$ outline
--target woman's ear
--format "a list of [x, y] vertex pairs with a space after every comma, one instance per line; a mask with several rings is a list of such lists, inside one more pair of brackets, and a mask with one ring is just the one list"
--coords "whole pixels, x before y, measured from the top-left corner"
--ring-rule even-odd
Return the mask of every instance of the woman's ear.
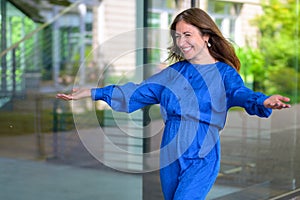
[[210, 38], [211, 37], [207, 34], [203, 34], [202, 37], [205, 42], [208, 42]]
[[206, 44], [209, 49], [211, 47], [211, 43], [209, 42], [210, 36], [207, 34], [203, 35], [202, 34], [202, 38], [203, 40]]

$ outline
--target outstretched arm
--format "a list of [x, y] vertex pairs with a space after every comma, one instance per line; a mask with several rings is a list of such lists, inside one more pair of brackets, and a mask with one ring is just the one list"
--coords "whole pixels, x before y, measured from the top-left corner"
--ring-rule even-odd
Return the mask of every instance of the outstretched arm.
[[161, 91], [163, 87], [155, 83], [148, 83], [144, 81], [140, 84], [136, 84], [129, 82], [123, 85], [112, 85], [106, 86], [102, 88], [97, 88], [85, 89], [87, 88], [79, 89], [74, 89], [71, 94], [66, 94], [60, 93], [56, 95], [56, 98], [67, 100], [77, 100], [85, 98], [90, 98], [95, 101], [101, 100], [106, 102], [113, 110], [123, 112], [132, 112], [143, 107], [147, 105], [155, 104], [159, 103], [159, 96]]
[[286, 97], [276, 94], [277, 95], [273, 95], [266, 99], [263, 104], [267, 108], [275, 109], [290, 108], [291, 106], [290, 104], [286, 104], [285, 102], [289, 102], [291, 100], [287, 97]]
[[56, 97], [57, 98], [65, 100], [78, 100], [84, 98], [91, 97], [91, 89], [80, 89], [76, 88], [78, 89], [74, 89], [73, 88], [72, 93], [68, 94], [64, 94], [60, 93], [57, 94]]
[[291, 108], [291, 105], [287, 103], [290, 99], [281, 95], [277, 94], [271, 96], [267, 96], [260, 92], [255, 92], [245, 86], [241, 77], [233, 68], [229, 68], [225, 75], [225, 87], [228, 94], [228, 107], [239, 106], [245, 108], [248, 114], [252, 115], [256, 115], [260, 117], [268, 117], [272, 114], [272, 109], [276, 109]]

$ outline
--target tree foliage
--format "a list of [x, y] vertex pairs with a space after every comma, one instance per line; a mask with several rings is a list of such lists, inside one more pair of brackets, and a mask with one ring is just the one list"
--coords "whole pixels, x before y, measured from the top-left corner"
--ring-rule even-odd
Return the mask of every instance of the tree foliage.
[[[258, 49], [254, 50], [248, 47], [244, 48], [241, 52], [242, 55], [246, 55], [246, 59], [241, 56], [241, 62], [251, 62], [252, 66], [247, 70], [248, 74], [250, 71], [254, 77], [254, 89], [264, 90], [267, 93], [279, 93], [290, 96], [294, 102], [300, 100], [299, 95], [299, 58], [300, 54], [299, 47], [299, 30], [300, 26], [299, 19], [299, 3], [295, 0], [268, 0], [262, 3], [263, 14], [255, 18], [252, 22], [254, 26], [258, 27], [260, 35], [258, 39]], [[263, 62], [255, 62], [258, 57], [262, 58]], [[251, 58], [254, 61], [250, 61]]]
[[263, 54], [266, 59], [266, 64], [273, 67], [289, 67], [294, 68], [296, 63], [298, 63], [299, 55], [299, 51], [295, 48], [299, 46], [299, 31], [298, 12], [299, 6], [295, 0], [271, 0], [262, 5], [264, 14], [260, 16], [254, 21], [258, 27], [261, 35], [259, 46]]

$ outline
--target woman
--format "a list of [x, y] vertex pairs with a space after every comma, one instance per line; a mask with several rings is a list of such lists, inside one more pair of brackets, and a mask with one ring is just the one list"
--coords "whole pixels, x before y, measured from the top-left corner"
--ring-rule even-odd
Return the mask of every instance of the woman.
[[251, 115], [255, 114], [261, 117], [268, 117], [271, 113], [271, 109], [290, 108], [289, 104], [283, 102], [289, 102], [289, 98], [278, 95], [267, 96], [261, 93], [255, 92], [245, 87], [239, 73], [240, 63], [231, 44], [225, 39], [214, 22], [205, 12], [198, 8], [191, 8], [182, 12], [176, 17], [171, 25], [171, 35], [174, 43], [170, 48], [170, 59], [177, 62], [139, 84], [129, 83], [121, 86], [113, 85], [100, 88], [74, 90], [72, 94], [57, 94], [57, 98], [68, 100], [73, 100], [90, 97], [94, 100], [105, 100], [115, 111], [131, 112], [151, 104], [161, 104], [162, 113], [165, 123], [165, 127], [161, 145], [161, 168], [160, 172], [162, 189], [165, 199], [183, 200], [204, 199], [216, 180], [220, 165], [220, 149], [219, 132], [224, 127], [228, 109], [234, 106], [243, 107]]

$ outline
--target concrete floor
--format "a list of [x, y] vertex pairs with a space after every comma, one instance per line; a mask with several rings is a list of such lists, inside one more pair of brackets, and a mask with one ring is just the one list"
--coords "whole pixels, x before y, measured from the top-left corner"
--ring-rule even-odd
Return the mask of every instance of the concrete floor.
[[[95, 199], [123, 200], [130, 199], [156, 200], [163, 199], [161, 194], [158, 171], [144, 174], [123, 173], [104, 166], [96, 160], [87, 152], [76, 134], [64, 137], [68, 141], [73, 140], [73, 146], [66, 149], [65, 157], [51, 159], [51, 147], [52, 135], [44, 136], [45, 144], [44, 149], [46, 157], [41, 157], [36, 144], [36, 135], [10, 137], [0, 137], [0, 199], [9, 200], [34, 200], [38, 199], [47, 200], [54, 199], [58, 200]], [[228, 117], [227, 124], [221, 135], [222, 157], [220, 174], [213, 188], [206, 199], [211, 200], [233, 200], [237, 199], [250, 200], [298, 200], [300, 195], [300, 131], [298, 123], [299, 117], [299, 104], [294, 109], [274, 113], [270, 119], [261, 119], [236, 112], [232, 112]]]

